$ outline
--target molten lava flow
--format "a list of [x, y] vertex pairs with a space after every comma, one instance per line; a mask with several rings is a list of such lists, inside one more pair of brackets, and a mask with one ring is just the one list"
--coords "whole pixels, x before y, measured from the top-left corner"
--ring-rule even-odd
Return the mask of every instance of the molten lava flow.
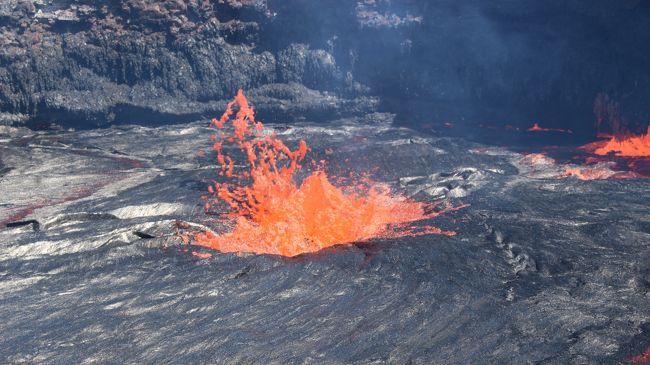
[[556, 132], [569, 133], [573, 133], [572, 130], [568, 129], [552, 128], [546, 128], [540, 127], [539, 123], [534, 123], [532, 127], [528, 128], [527, 131], [534, 132]]
[[585, 150], [592, 153], [603, 156], [611, 154], [622, 157], [650, 157], [650, 125], [645, 135], [632, 135], [612, 136], [609, 140], [590, 143], [582, 147]]
[[[392, 195], [387, 186], [368, 183], [342, 190], [331, 184], [326, 173], [320, 170], [313, 172], [298, 185], [293, 179], [308, 151], [307, 144], [301, 140], [297, 149], [292, 150], [274, 134], [265, 133], [263, 125], [255, 120], [253, 110], [240, 90], [220, 119], [213, 119], [212, 124], [219, 132], [212, 136], [213, 147], [216, 152], [221, 175], [239, 183], [215, 183], [208, 188], [212, 198], [206, 203], [207, 210], [216, 201], [225, 202], [231, 209], [226, 216], [233, 219], [234, 227], [231, 232], [219, 235], [208, 232], [197, 234], [194, 238], [196, 244], [223, 252], [240, 252], [265, 253], [293, 256], [303, 253], [312, 252], [338, 244], [362, 241], [377, 237], [396, 237], [410, 235], [437, 234], [452, 235], [456, 233], [429, 226], [411, 227], [409, 223], [435, 217], [443, 212], [459, 208], [448, 208], [434, 213], [431, 205], [411, 201], [403, 197]], [[245, 165], [235, 163], [236, 158], [229, 150], [240, 155], [248, 161], [249, 168], [236, 167]], [[231, 123], [233, 134], [225, 134], [226, 125], [233, 115], [235, 104], [239, 109]]]

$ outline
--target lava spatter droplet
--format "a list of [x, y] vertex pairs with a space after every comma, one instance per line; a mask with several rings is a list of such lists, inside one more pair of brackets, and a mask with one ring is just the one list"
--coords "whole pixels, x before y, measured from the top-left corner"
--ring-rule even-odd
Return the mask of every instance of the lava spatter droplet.
[[[333, 185], [325, 172], [319, 169], [311, 173], [298, 184], [295, 176], [307, 154], [308, 147], [305, 141], [300, 141], [297, 148], [293, 150], [274, 134], [265, 133], [262, 123], [255, 121], [254, 113], [241, 89], [220, 119], [213, 119], [212, 124], [218, 131], [211, 138], [220, 168], [220, 175], [229, 182], [217, 182], [209, 187], [210, 196], [207, 206], [219, 201], [226, 203], [230, 209], [225, 218], [233, 220], [234, 228], [228, 233], [217, 235], [207, 231], [194, 236], [194, 244], [203, 246], [223, 252], [248, 252], [261, 254], [265, 253], [292, 256], [308, 252], [313, 252], [338, 244], [357, 242], [379, 237], [397, 237], [409, 235], [437, 234], [452, 235], [456, 233], [429, 226], [412, 227], [410, 223], [434, 217], [454, 208], [449, 208], [434, 212], [429, 204], [412, 201], [402, 196], [393, 194], [388, 186], [369, 182], [342, 189]], [[235, 164], [236, 154], [246, 161]]]

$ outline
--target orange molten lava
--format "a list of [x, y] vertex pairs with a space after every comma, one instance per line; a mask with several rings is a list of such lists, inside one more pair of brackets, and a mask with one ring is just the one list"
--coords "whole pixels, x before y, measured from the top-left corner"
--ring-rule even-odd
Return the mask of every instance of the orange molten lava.
[[[196, 244], [223, 252], [244, 252], [276, 254], [290, 256], [317, 251], [337, 244], [363, 241], [376, 237], [396, 237], [410, 235], [435, 234], [455, 235], [453, 231], [443, 231], [438, 228], [429, 226], [410, 227], [409, 223], [435, 217], [445, 211], [459, 208], [448, 208], [434, 213], [431, 205], [412, 201], [404, 197], [393, 195], [387, 186], [373, 183], [360, 184], [344, 191], [331, 184], [326, 173], [320, 170], [313, 172], [297, 185], [295, 175], [309, 150], [305, 141], [300, 141], [297, 149], [291, 150], [274, 134], [265, 133], [263, 125], [255, 120], [253, 111], [240, 89], [220, 120], [213, 119], [212, 124], [220, 131], [212, 138], [221, 170], [220, 175], [232, 178], [237, 184], [215, 182], [208, 190], [216, 200], [224, 202], [231, 208], [226, 217], [233, 219], [234, 227], [231, 232], [219, 235], [208, 232], [197, 234], [194, 238]], [[233, 129], [232, 134], [225, 134], [226, 125], [233, 115], [235, 104], [239, 108], [231, 124]], [[249, 164], [235, 164], [236, 152]], [[210, 209], [211, 201], [205, 205]]]
[[528, 128], [527, 131], [534, 132], [556, 132], [569, 133], [573, 133], [572, 130], [568, 129], [550, 128], [546, 128], [540, 127], [539, 123], [534, 123], [532, 127]]
[[606, 141], [594, 142], [584, 146], [583, 149], [598, 155], [605, 156], [613, 153], [614, 155], [624, 157], [650, 157], [650, 125], [646, 133], [647, 134], [637, 135], [615, 136]]

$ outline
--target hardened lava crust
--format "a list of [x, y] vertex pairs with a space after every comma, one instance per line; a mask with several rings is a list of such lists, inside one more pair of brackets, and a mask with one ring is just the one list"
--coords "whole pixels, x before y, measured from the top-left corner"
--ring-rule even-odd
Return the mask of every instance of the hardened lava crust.
[[525, 155], [456, 138], [437, 137], [393, 126], [390, 115], [370, 114], [363, 117], [320, 124], [267, 125], [293, 147], [301, 138], [309, 142], [311, 159], [326, 159], [330, 176], [345, 176], [351, 171], [368, 171], [378, 180], [419, 201], [440, 200], [470, 206], [438, 216], [429, 223], [458, 233], [454, 236], [433, 235], [387, 239], [336, 246], [319, 252], [291, 257], [245, 254], [224, 254], [185, 244], [182, 237], [186, 232], [227, 229], [216, 213], [206, 214], [201, 196], [213, 179], [219, 179], [208, 140], [211, 130], [206, 122], [158, 127], [124, 126], [74, 132], [38, 132], [3, 126], [0, 138], [0, 292], [2, 316], [0, 323], [0, 361], [4, 363], [209, 363], [274, 364], [303, 363], [335, 364], [600, 363], [623, 363], [644, 352], [650, 343], [650, 226], [647, 179], [582, 180], [561, 173], [565, 168], [548, 159], [531, 167]]

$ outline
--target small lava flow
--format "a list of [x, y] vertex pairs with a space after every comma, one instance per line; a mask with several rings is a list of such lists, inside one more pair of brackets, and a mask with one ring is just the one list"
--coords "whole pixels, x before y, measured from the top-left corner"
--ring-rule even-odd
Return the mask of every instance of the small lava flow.
[[[436, 210], [436, 205], [412, 201], [404, 196], [393, 194], [388, 186], [366, 179], [342, 188], [332, 185], [325, 171], [318, 167], [298, 184], [296, 180], [296, 173], [302, 168], [308, 149], [306, 141], [300, 141], [297, 149], [292, 150], [274, 134], [266, 133], [263, 124], [257, 121], [241, 89], [220, 119], [213, 119], [212, 124], [219, 132], [211, 137], [220, 169], [220, 176], [230, 182], [214, 182], [208, 189], [210, 196], [206, 197], [206, 210], [214, 204], [226, 203], [230, 209], [225, 218], [235, 222], [232, 232], [218, 235], [208, 231], [194, 235], [194, 244], [223, 252], [245, 252], [291, 256], [317, 251], [333, 245], [364, 241], [374, 238], [413, 236], [431, 234], [455, 235], [454, 231], [444, 231], [439, 228], [427, 225], [415, 225], [411, 223], [436, 217], [446, 211], [460, 209], [448, 207]], [[232, 133], [226, 133], [226, 125], [234, 114], [231, 124]]]
[[573, 133], [572, 130], [568, 129], [552, 128], [547, 128], [541, 127], [538, 123], [534, 123], [532, 127], [528, 128], [527, 131], [532, 132], [554, 132], [569, 133]]

